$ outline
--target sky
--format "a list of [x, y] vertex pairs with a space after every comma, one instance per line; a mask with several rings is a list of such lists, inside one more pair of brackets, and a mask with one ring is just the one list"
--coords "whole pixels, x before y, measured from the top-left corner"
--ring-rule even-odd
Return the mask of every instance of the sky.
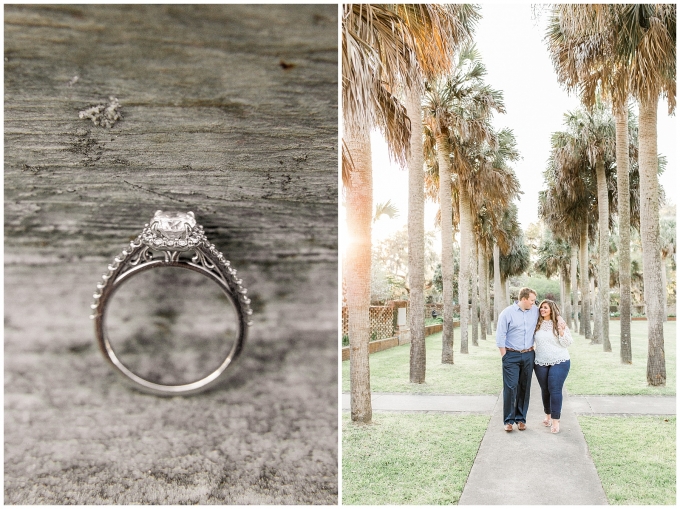
[[[503, 91], [507, 114], [494, 117], [495, 128], [508, 127], [514, 130], [522, 160], [512, 163], [523, 191], [518, 204], [520, 222], [524, 229], [537, 220], [538, 192], [544, 188], [542, 173], [549, 155], [551, 133], [562, 129], [563, 114], [579, 106], [578, 98], [574, 95], [570, 96], [558, 83], [543, 39], [547, 17], [547, 13], [534, 20], [530, 4], [482, 4], [482, 18], [477, 27], [474, 38], [487, 70], [486, 82], [494, 88]], [[407, 220], [408, 186], [408, 172], [390, 161], [384, 141], [378, 132], [372, 136], [374, 191], [374, 204], [391, 200], [400, 211], [399, 217], [392, 219], [384, 217], [374, 224], [374, 242], [384, 238], [405, 225]], [[659, 180], [666, 191], [668, 202], [675, 203], [675, 174], [677, 170], [676, 147], [676, 116], [668, 117], [666, 101], [660, 101], [658, 112], [658, 151], [668, 158], [668, 167]], [[434, 217], [439, 205], [426, 202], [425, 230], [434, 230]]]

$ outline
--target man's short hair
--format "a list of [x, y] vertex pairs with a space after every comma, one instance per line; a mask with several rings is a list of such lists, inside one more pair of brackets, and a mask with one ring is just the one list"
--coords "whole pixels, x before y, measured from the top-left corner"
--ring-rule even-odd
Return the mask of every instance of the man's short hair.
[[526, 299], [528, 299], [530, 295], [532, 292], [535, 296], [537, 295], [536, 291], [532, 289], [527, 287], [524, 287], [520, 289], [519, 294], [519, 300]]

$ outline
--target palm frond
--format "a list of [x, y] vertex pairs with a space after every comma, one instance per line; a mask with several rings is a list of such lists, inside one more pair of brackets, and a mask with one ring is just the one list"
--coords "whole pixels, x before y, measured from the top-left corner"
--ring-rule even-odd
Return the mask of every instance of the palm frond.
[[344, 139], [342, 141], [342, 182], [344, 188], [351, 188], [351, 174], [354, 170], [354, 163], [349, 149]]
[[395, 204], [392, 203], [390, 199], [389, 201], [378, 203], [376, 204], [374, 213], [373, 222], [376, 222], [382, 215], [386, 215], [391, 219], [395, 218], [399, 216], [399, 211]]

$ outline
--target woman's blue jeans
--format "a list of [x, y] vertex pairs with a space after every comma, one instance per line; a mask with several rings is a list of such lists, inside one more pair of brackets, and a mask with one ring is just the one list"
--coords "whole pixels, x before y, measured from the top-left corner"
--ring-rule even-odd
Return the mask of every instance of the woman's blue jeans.
[[534, 367], [535, 374], [541, 388], [542, 399], [545, 414], [550, 414], [552, 419], [560, 419], [563, 400], [562, 390], [570, 368], [570, 359], [551, 366], [543, 366], [536, 364]]

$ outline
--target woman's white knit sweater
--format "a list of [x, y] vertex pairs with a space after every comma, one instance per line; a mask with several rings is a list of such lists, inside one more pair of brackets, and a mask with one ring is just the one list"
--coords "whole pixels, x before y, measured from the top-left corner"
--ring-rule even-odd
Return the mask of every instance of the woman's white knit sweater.
[[551, 320], [544, 320], [541, 324], [540, 328], [535, 333], [535, 364], [546, 366], [553, 365], [570, 359], [567, 347], [572, 344], [573, 340], [569, 329], [563, 319], [559, 316], [558, 321], [559, 324], [564, 323], [565, 327], [563, 336], [556, 336], [553, 332], [553, 324]]

